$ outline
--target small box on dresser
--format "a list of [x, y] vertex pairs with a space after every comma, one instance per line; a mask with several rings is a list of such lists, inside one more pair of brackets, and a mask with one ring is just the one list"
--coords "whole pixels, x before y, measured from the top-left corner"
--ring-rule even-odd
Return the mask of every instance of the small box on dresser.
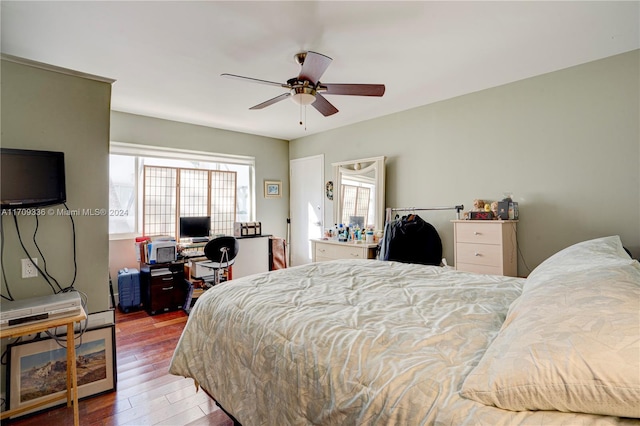
[[454, 220], [454, 246], [455, 268], [459, 270], [478, 273], [511, 276], [517, 276], [517, 235], [516, 228], [518, 220]]
[[261, 227], [261, 222], [234, 222], [234, 237], [251, 236], [258, 236], [262, 234]]

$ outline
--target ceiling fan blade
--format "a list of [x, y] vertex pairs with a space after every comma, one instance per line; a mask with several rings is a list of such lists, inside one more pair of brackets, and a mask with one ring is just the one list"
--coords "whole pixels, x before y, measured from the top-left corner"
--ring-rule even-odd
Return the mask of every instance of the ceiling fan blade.
[[332, 95], [346, 95], [369, 96], [382, 96], [385, 92], [385, 85], [381, 84], [328, 84], [322, 83], [320, 88], [326, 88], [325, 94]]
[[325, 116], [329, 116], [334, 114], [338, 112], [338, 109], [322, 96], [316, 92], [316, 99], [311, 105], [316, 108], [319, 112]]
[[332, 58], [309, 50], [306, 54], [299, 76], [299, 80], [308, 80], [313, 83], [317, 83], [328, 67], [332, 63]]
[[261, 103], [249, 108], [251, 110], [262, 109], [278, 102], [285, 99], [290, 96], [290, 92], [288, 92], [278, 96]]
[[280, 83], [264, 80], [247, 77], [232, 74], [224, 73], [220, 75], [223, 77], [229, 78], [256, 83], [270, 85], [279, 87], [290, 88], [289, 84]]

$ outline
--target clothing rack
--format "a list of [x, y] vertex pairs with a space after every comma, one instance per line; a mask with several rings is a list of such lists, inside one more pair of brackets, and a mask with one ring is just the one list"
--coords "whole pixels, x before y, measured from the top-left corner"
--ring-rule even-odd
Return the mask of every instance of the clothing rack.
[[403, 211], [407, 212], [409, 211], [413, 212], [414, 211], [421, 211], [444, 210], [456, 210], [456, 215], [457, 219], [460, 219], [460, 213], [464, 208], [463, 204], [450, 207], [438, 207], [418, 208], [414, 207], [392, 208], [386, 208], [386, 212], [385, 219], [386, 222], [390, 222], [392, 219], [392, 212]]

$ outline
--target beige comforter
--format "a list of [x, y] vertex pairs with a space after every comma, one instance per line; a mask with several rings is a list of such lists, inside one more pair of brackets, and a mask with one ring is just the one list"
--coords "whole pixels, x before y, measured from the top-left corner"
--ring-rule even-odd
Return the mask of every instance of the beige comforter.
[[171, 364], [170, 373], [193, 378], [243, 425], [385, 425], [549, 423], [584, 424], [616, 421], [598, 416], [552, 412], [515, 413], [464, 399], [459, 394], [461, 384], [499, 331], [510, 305], [521, 293], [524, 279], [463, 273], [447, 268], [371, 260], [339, 261], [312, 264], [251, 276], [225, 283], [206, 292], [195, 304]]

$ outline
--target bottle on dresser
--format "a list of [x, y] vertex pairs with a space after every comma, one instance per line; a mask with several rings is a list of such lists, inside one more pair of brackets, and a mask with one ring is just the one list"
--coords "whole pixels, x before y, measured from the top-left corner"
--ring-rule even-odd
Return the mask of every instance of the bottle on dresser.
[[338, 231], [338, 241], [345, 242], [347, 241], [348, 236], [348, 232], [344, 226], [342, 225], [344, 224], [339, 224]]

